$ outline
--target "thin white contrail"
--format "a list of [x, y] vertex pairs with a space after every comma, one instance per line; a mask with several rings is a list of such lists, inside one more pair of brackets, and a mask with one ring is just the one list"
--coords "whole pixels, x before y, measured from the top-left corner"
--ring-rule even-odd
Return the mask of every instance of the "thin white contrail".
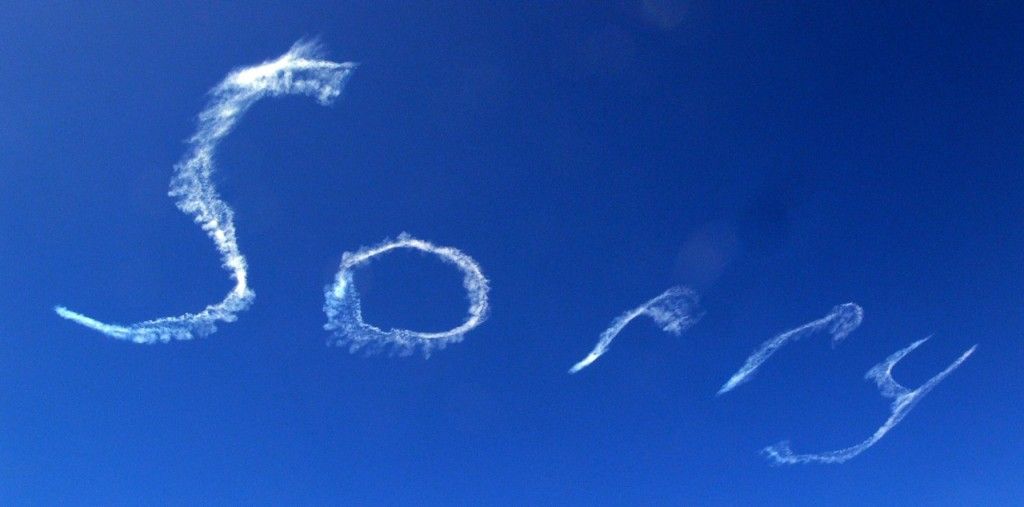
[[863, 309], [855, 303], [846, 303], [834, 307], [830, 313], [824, 317], [778, 335], [766, 341], [748, 358], [743, 366], [720, 388], [717, 395], [721, 395], [748, 381], [760, 366], [775, 352], [789, 342], [798, 340], [806, 336], [826, 329], [832, 337], [833, 346], [839, 343], [860, 325], [863, 319]]
[[844, 449], [812, 454], [793, 454], [788, 441], [783, 441], [763, 449], [764, 454], [775, 464], [822, 463], [842, 463], [856, 456], [872, 446], [880, 440], [906, 416], [922, 398], [973, 354], [978, 345], [973, 346], [962, 354], [959, 358], [944, 370], [913, 391], [895, 381], [892, 375], [892, 369], [900, 360], [927, 340], [927, 338], [915, 342], [903, 349], [891, 355], [884, 361], [876, 365], [866, 373], [865, 378], [874, 381], [877, 385], [882, 396], [893, 399], [890, 409], [891, 414], [887, 421], [870, 437], [861, 443]]
[[254, 296], [247, 283], [247, 263], [238, 246], [232, 209], [219, 195], [211, 178], [216, 169], [214, 158], [217, 145], [233, 128], [251, 106], [262, 98], [289, 95], [305, 95], [313, 97], [326, 106], [340, 95], [345, 82], [356, 65], [352, 63], [338, 63], [321, 59], [317, 45], [307, 42], [298, 42], [277, 59], [233, 71], [209, 93], [212, 97], [207, 107], [200, 113], [198, 128], [190, 140], [190, 150], [176, 166], [169, 195], [177, 198], [177, 207], [195, 219], [213, 240], [221, 256], [223, 266], [235, 281], [235, 286], [221, 302], [209, 305], [200, 312], [156, 319], [128, 325], [119, 325], [102, 322], [60, 306], [54, 308], [60, 316], [115, 338], [141, 343], [168, 342], [174, 339], [183, 340], [215, 332], [217, 322], [233, 322], [237, 313], [251, 306]]
[[686, 287], [677, 286], [669, 289], [663, 293], [638, 307], [628, 311], [618, 317], [612, 322], [611, 326], [602, 333], [596, 346], [585, 358], [577, 363], [569, 370], [570, 375], [576, 373], [594, 362], [605, 353], [616, 336], [633, 320], [642, 315], [646, 315], [655, 321], [664, 331], [679, 335], [697, 322], [704, 315], [699, 310], [699, 297], [696, 292]]
[[[403, 233], [395, 240], [387, 240], [375, 246], [344, 253], [334, 284], [326, 287], [324, 311], [329, 319], [324, 329], [334, 331], [337, 345], [348, 345], [352, 353], [366, 346], [374, 350], [390, 347], [399, 354], [406, 355], [412, 353], [418, 346], [427, 357], [431, 351], [461, 340], [464, 334], [478, 326], [486, 320], [488, 313], [488, 299], [489, 283], [478, 264], [469, 256], [455, 248], [438, 246]], [[383, 330], [363, 320], [360, 297], [354, 282], [353, 271], [377, 256], [399, 248], [415, 249], [438, 256], [441, 260], [454, 265], [463, 272], [463, 285], [468, 295], [469, 307], [466, 320], [457, 327], [441, 332], [423, 332], [404, 329]]]

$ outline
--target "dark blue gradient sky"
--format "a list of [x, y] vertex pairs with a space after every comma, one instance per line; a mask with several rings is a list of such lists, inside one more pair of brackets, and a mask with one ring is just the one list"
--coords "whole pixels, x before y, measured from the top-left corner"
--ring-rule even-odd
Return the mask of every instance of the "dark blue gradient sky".
[[[18, 1], [0, 11], [0, 426], [0, 498], [6, 504], [337, 504], [995, 505], [1024, 503], [1024, 345], [1024, 172], [1024, 9], [1016, 1], [786, 4], [622, 0], [614, 3], [426, 2], [145, 6], [131, 1], [90, 7]], [[332, 108], [298, 97], [262, 100], [221, 145], [216, 184], [234, 210], [257, 301], [238, 321], [201, 340], [150, 347], [115, 341], [55, 316], [56, 303], [108, 321], [129, 322], [202, 309], [232, 287], [208, 239], [165, 193], [209, 90], [233, 68], [279, 56], [302, 37], [317, 37], [332, 59], [362, 63]], [[491, 279], [492, 317], [464, 341], [429, 357], [366, 356], [326, 346], [322, 288], [331, 281], [342, 253], [405, 232], [473, 255]], [[356, 273], [367, 320], [381, 325], [438, 331], [460, 323], [466, 308], [458, 271], [427, 256], [399, 251]], [[891, 353], [927, 335], [935, 336], [896, 367], [896, 379], [915, 388], [977, 342], [978, 352], [933, 391], [882, 442], [844, 465], [769, 466], [758, 450], [785, 438], [801, 453], [837, 449], [861, 442], [888, 418], [888, 403], [862, 375]], [[567, 375], [613, 318], [679, 283], [701, 292], [705, 318], [679, 338], [640, 318], [623, 331], [606, 355], [577, 375]], [[775, 353], [750, 383], [716, 399], [715, 392], [761, 342], [782, 331], [819, 318], [848, 300], [865, 308], [865, 323], [834, 350], [822, 334]]]

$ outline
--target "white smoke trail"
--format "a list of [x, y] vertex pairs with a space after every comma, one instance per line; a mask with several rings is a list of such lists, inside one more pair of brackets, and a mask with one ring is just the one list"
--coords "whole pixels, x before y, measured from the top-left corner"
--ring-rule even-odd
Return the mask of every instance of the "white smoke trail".
[[744, 365], [721, 387], [716, 395], [721, 395], [748, 381], [760, 366], [764, 362], [779, 349], [790, 341], [794, 341], [827, 328], [827, 332], [832, 335], [833, 346], [839, 343], [860, 325], [863, 319], [863, 309], [855, 303], [846, 303], [834, 307], [830, 313], [824, 317], [778, 335], [768, 340], [748, 358]]
[[606, 352], [614, 338], [633, 320], [642, 315], [650, 316], [664, 331], [679, 335], [697, 322], [704, 315], [699, 312], [699, 297], [695, 291], [685, 287], [677, 286], [671, 288], [640, 306], [626, 312], [615, 319], [609, 328], [602, 333], [596, 346], [585, 358], [577, 363], [569, 370], [570, 375], [576, 373], [593, 363]]
[[254, 103], [267, 96], [304, 95], [315, 97], [322, 105], [327, 105], [340, 95], [345, 82], [356, 65], [352, 63], [338, 63], [320, 59], [317, 45], [307, 42], [298, 42], [277, 59], [233, 71], [210, 92], [212, 97], [207, 107], [200, 113], [198, 129], [190, 140], [191, 147], [186, 156], [176, 165], [169, 195], [178, 198], [177, 207], [195, 219], [213, 240], [221, 257], [223, 266], [235, 281], [235, 286], [221, 302], [210, 305], [200, 312], [150, 320], [129, 325], [108, 324], [59, 306], [54, 309], [62, 317], [116, 338], [141, 343], [167, 342], [174, 339], [183, 340], [215, 332], [217, 322], [233, 322], [237, 313], [251, 306], [254, 295], [247, 284], [247, 264], [238, 247], [232, 208], [219, 197], [211, 177], [215, 170], [214, 158], [216, 146], [232, 129]]
[[[472, 258], [455, 248], [438, 246], [402, 233], [395, 241], [386, 240], [378, 245], [343, 254], [341, 264], [334, 284], [326, 287], [324, 311], [329, 319], [324, 329], [334, 331], [337, 338], [335, 345], [349, 345], [350, 351], [354, 352], [364, 347], [383, 348], [390, 346], [401, 355], [410, 354], [419, 346], [427, 357], [432, 350], [442, 348], [449, 343], [459, 342], [465, 334], [485, 321], [488, 314], [488, 298], [489, 284], [480, 267]], [[363, 321], [359, 294], [354, 283], [353, 270], [369, 261], [374, 257], [399, 248], [415, 249], [438, 256], [441, 260], [453, 264], [464, 273], [463, 285], [467, 292], [469, 303], [468, 315], [465, 321], [455, 328], [441, 332], [422, 332], [403, 329], [391, 329], [386, 331]]]
[[876, 365], [866, 373], [864, 378], [875, 381], [883, 397], [892, 398], [891, 414], [887, 421], [870, 437], [861, 443], [844, 449], [812, 454], [793, 454], [788, 441], [783, 441], [763, 449], [764, 454], [775, 464], [822, 463], [842, 463], [856, 456], [872, 446], [880, 440], [906, 416], [922, 398], [973, 354], [977, 347], [976, 344], [966, 351], [952, 364], [918, 388], [912, 391], [895, 381], [892, 375], [892, 369], [900, 360], [927, 340], [926, 337], [891, 355], [884, 361]]

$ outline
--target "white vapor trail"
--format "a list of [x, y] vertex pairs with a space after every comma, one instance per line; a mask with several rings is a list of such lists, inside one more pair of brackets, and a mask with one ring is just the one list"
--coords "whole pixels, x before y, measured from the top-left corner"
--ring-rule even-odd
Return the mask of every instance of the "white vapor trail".
[[231, 322], [236, 320], [236, 314], [248, 308], [254, 299], [254, 292], [249, 289], [246, 259], [239, 250], [231, 207], [221, 199], [212, 180], [215, 169], [214, 157], [217, 145], [233, 128], [251, 106], [262, 98], [289, 95], [304, 95], [314, 97], [320, 104], [327, 105], [340, 95], [345, 82], [356, 65], [352, 63], [338, 63], [320, 59], [317, 45], [307, 42], [298, 42], [277, 59], [233, 71], [210, 92], [212, 99], [200, 114], [198, 128], [190, 140], [191, 147], [183, 159], [176, 165], [169, 195], [177, 198], [177, 207], [194, 218], [213, 240], [221, 257], [223, 267], [230, 273], [236, 284], [222, 301], [209, 305], [200, 312], [150, 320], [128, 325], [107, 324], [60, 306], [54, 309], [60, 316], [115, 338], [141, 343], [165, 342], [190, 339], [215, 332], [217, 322]]
[[665, 331], [677, 335], [685, 331], [697, 322], [704, 315], [699, 310], [699, 297], [695, 291], [685, 287], [677, 286], [669, 289], [663, 293], [638, 307], [628, 311], [618, 317], [612, 322], [611, 326], [602, 333], [596, 346], [585, 358], [577, 363], [569, 370], [570, 375], [576, 373], [594, 362], [605, 353], [616, 336], [633, 320], [642, 315], [648, 316]]
[[837, 345], [859, 326], [863, 319], [863, 309], [855, 303], [846, 303], [835, 307], [824, 317], [778, 335], [766, 341], [750, 356], [742, 367], [720, 388], [717, 395], [721, 395], [748, 381], [760, 366], [776, 351], [789, 342], [799, 340], [805, 336], [825, 330], [832, 336], [833, 346]]
[[793, 454], [788, 441], [783, 441], [763, 449], [764, 454], [775, 464], [822, 463], [842, 463], [856, 456], [878, 442], [908, 414], [921, 399], [973, 354], [977, 347], [975, 344], [944, 370], [913, 391], [895, 381], [892, 375], [892, 370], [896, 364], [912, 351], [929, 339], [925, 338], [917, 341], [905, 348], [891, 355], [884, 361], [876, 365], [866, 373], [865, 378], [876, 383], [883, 397], [892, 398], [891, 414], [887, 421], [869, 438], [858, 444], [844, 449], [812, 454]]
[[[390, 346], [401, 355], [410, 354], [419, 346], [427, 357], [431, 351], [461, 340], [464, 334], [475, 328], [485, 321], [488, 315], [488, 299], [489, 283], [478, 264], [469, 256], [455, 248], [438, 246], [403, 233], [395, 240], [387, 240], [375, 246], [344, 253], [334, 284], [326, 287], [324, 310], [328, 318], [325, 329], [334, 331], [337, 338], [335, 345], [349, 345], [351, 353], [368, 346], [377, 349]], [[367, 263], [374, 257], [399, 248], [413, 249], [436, 255], [443, 261], [453, 264], [463, 272], [463, 286], [467, 292], [469, 303], [468, 315], [465, 321], [457, 327], [441, 332], [422, 332], [404, 329], [391, 329], [386, 331], [363, 321], [359, 294], [354, 283], [353, 270]]]

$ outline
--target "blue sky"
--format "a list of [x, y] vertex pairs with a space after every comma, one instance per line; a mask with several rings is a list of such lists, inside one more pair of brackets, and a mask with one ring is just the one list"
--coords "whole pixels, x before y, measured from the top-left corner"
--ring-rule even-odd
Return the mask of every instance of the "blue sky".
[[[370, 3], [144, 6], [112, 3], [100, 8], [21, 2], [0, 13], [0, 112], [0, 281], [0, 496], [6, 503], [327, 504], [1014, 504], [1024, 499], [1022, 260], [1024, 69], [1024, 9], [1012, 2], [818, 5], [652, 1], [608, 3]], [[199, 310], [232, 289], [210, 241], [166, 193], [210, 90], [232, 69], [280, 56], [297, 40], [314, 36], [332, 60], [361, 63], [330, 108], [302, 96], [258, 102], [219, 147], [215, 185], [233, 210], [256, 301], [238, 320], [201, 339], [145, 346], [115, 340], [57, 317], [52, 307], [62, 304], [101, 320], [125, 323]], [[333, 281], [341, 255], [404, 232], [472, 255], [490, 281], [490, 318], [458, 343], [424, 357], [351, 354], [324, 331], [323, 289]], [[366, 321], [389, 327], [443, 331], [466, 318], [460, 271], [427, 255], [398, 250], [355, 272]], [[934, 337], [897, 365], [895, 379], [915, 389], [977, 343], [977, 352], [925, 397], [880, 443], [842, 465], [771, 466], [759, 450], [786, 438], [798, 452], [828, 451], [857, 444], [887, 420], [889, 402], [863, 374], [894, 352], [925, 336]], [[679, 337], [642, 318], [628, 324], [603, 357], [576, 375], [567, 374], [616, 317], [678, 284], [698, 291], [705, 314]], [[864, 323], [834, 348], [824, 332], [778, 350], [742, 388], [716, 398], [717, 391], [765, 339], [817, 319], [845, 301], [864, 307]]]

